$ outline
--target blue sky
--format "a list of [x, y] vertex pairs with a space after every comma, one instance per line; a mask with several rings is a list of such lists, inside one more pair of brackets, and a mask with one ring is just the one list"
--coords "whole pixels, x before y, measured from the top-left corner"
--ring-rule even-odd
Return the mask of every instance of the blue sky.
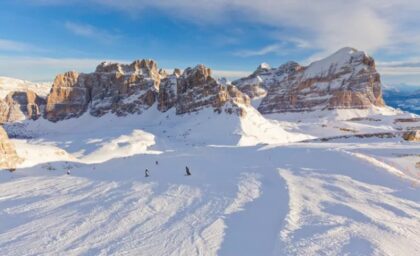
[[116, 0], [1, 0], [0, 6], [0, 75], [38, 81], [52, 80], [57, 73], [72, 70], [87, 72], [93, 71], [96, 65], [103, 60], [129, 62], [135, 59], [154, 58], [162, 68], [171, 69], [175, 67], [185, 68], [202, 62], [215, 70], [216, 75], [232, 77], [242, 76], [254, 70], [259, 63], [266, 62], [273, 66], [277, 66], [289, 60], [294, 60], [304, 64], [325, 56], [345, 46], [351, 46], [366, 51], [375, 58], [385, 83], [420, 85], [420, 4], [413, 0], [355, 0], [351, 1], [329, 0], [258, 0], [174, 0], [170, 1]]

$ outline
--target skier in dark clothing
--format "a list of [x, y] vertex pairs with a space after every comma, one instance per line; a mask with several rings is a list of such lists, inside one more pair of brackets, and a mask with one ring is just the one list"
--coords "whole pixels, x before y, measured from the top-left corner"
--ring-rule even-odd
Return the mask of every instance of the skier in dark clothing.
[[149, 174], [149, 170], [147, 168], [145, 171], [145, 177], [149, 177], [150, 175]]
[[156, 159], [155, 164], [158, 165], [158, 161]]
[[191, 174], [191, 173], [188, 167], [186, 165], [185, 170], [186, 168], [186, 176], [190, 176]]

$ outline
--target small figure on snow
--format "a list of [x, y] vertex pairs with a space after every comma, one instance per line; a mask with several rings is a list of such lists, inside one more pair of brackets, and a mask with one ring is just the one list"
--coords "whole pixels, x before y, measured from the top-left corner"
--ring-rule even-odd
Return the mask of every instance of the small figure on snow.
[[158, 165], [158, 161], [156, 159], [155, 164]]
[[66, 174], [67, 172], [67, 175], [70, 175], [71, 174], [70, 170], [67, 170]]
[[147, 168], [145, 171], [145, 176], [146, 178], [150, 176], [149, 171]]
[[190, 170], [189, 170], [188, 166], [185, 167], [186, 171], [186, 176], [190, 176], [191, 174]]

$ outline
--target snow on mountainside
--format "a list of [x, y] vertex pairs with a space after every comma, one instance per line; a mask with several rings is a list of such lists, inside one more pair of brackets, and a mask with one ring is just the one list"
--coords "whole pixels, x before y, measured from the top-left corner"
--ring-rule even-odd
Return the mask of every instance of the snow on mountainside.
[[38, 95], [45, 98], [48, 94], [50, 91], [51, 87], [51, 83], [49, 82], [36, 83], [28, 81], [16, 79], [15, 78], [3, 77], [0, 76], [0, 99], [4, 99], [10, 92], [19, 91], [25, 91], [30, 90], [34, 92]]
[[[0, 172], [0, 232], [0, 255], [39, 255], [54, 254], [77, 255], [266, 255], [344, 255], [348, 254], [419, 255], [420, 223], [419, 170], [415, 166], [420, 150], [419, 144], [406, 142], [399, 138], [353, 138], [337, 140], [249, 146], [235, 146], [242, 138], [240, 133], [256, 140], [253, 136], [276, 136], [277, 130], [261, 132], [257, 118], [249, 119], [253, 127], [230, 121], [233, 116], [206, 111], [179, 116], [159, 113], [155, 108], [141, 114], [122, 117], [109, 114], [99, 118], [88, 115], [55, 123], [44, 120], [28, 121], [26, 129], [31, 130], [33, 138], [14, 139], [18, 154], [27, 158], [14, 173]], [[378, 121], [361, 120], [343, 121], [353, 117], [351, 113], [342, 113], [324, 129], [324, 136], [337, 125], [374, 129]], [[289, 124], [312, 133], [321, 132], [321, 125], [306, 126], [299, 121], [301, 113], [294, 113]], [[271, 124], [286, 129], [286, 117], [276, 116]], [[193, 176], [184, 176], [186, 165], [190, 168]], [[143, 177], [145, 168], [150, 170], [150, 178]], [[236, 127], [236, 132], [230, 136], [225, 136]]]
[[[231, 82], [213, 79], [210, 69], [202, 65], [169, 74], [160, 71], [153, 60], [135, 61], [131, 64], [101, 63], [95, 72], [87, 74], [70, 72], [57, 76], [46, 102], [29, 93], [11, 95], [0, 107], [6, 121], [3, 126], [11, 139], [4, 135], [0, 139], [0, 151], [0, 156], [20, 156], [16, 172], [0, 171], [0, 255], [357, 255], [420, 255], [420, 143], [404, 139], [404, 133], [418, 130], [420, 126], [419, 116], [382, 105], [379, 74], [375, 70], [373, 59], [351, 48], [344, 48], [328, 58], [304, 67], [291, 61], [276, 69], [264, 63], [249, 77]], [[185, 176], [186, 165], [193, 175]], [[144, 177], [147, 168], [151, 176]]]
[[333, 109], [365, 109], [375, 106], [384, 106], [382, 98], [380, 76], [376, 70], [374, 60], [364, 52], [348, 47], [340, 50], [330, 56], [318, 61], [312, 63], [306, 67], [294, 62], [289, 62], [277, 68], [270, 68], [266, 65], [260, 66], [253, 74], [248, 77], [231, 82], [247, 94], [252, 98], [263, 98], [258, 107], [259, 111], [264, 114], [268, 114], [286, 112], [296, 112]]

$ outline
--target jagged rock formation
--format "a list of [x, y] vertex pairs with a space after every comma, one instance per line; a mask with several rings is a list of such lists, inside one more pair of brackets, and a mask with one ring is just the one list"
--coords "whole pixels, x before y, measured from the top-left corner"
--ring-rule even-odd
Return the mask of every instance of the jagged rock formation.
[[179, 69], [175, 69], [173, 74], [168, 76], [164, 79], [161, 82], [159, 90], [158, 99], [158, 110], [162, 112], [166, 112], [167, 111], [176, 105], [177, 99], [177, 91], [178, 79], [181, 73]]
[[35, 120], [39, 118], [42, 114], [45, 104], [45, 100], [32, 91], [28, 90], [24, 91], [18, 91], [9, 93], [4, 100], [0, 100], [0, 123], [13, 122], [28, 119]]
[[[44, 117], [52, 122], [79, 116], [87, 112], [94, 116], [101, 116], [107, 113], [113, 113], [119, 116], [135, 113], [139, 114], [157, 103], [158, 111], [165, 112], [174, 107], [178, 115], [196, 111], [206, 108], [211, 108], [217, 112], [244, 114], [243, 106], [250, 105], [250, 99], [262, 99], [260, 103], [254, 100], [253, 105], [259, 104], [258, 109], [263, 114], [345, 108], [367, 108], [373, 106], [383, 106], [380, 77], [376, 70], [373, 59], [363, 52], [350, 48], [344, 48], [329, 57], [306, 66], [301, 66], [295, 62], [289, 62], [277, 68], [272, 68], [267, 64], [260, 65], [254, 73], [249, 76], [230, 83], [225, 80], [216, 80], [211, 75], [211, 70], [201, 64], [193, 68], [188, 68], [183, 71], [175, 69], [172, 75], [168, 75], [165, 70], [159, 69], [153, 60], [135, 61], [129, 65], [103, 62], [92, 73], [86, 74], [71, 71], [56, 77], [46, 101]], [[41, 115], [44, 104], [40, 98], [27, 91], [26, 94], [13, 94], [4, 101], [0, 101], [0, 122], [22, 118], [36, 119]]]
[[4, 129], [0, 125], [0, 169], [7, 169], [12, 170], [12, 169], [16, 168], [16, 166], [21, 160], [17, 155], [16, 151], [13, 145], [9, 139], [7, 134]]
[[90, 93], [84, 81], [85, 81], [84, 76], [80, 76], [76, 71], [71, 71], [64, 74], [57, 75], [53, 83], [51, 91], [47, 98], [44, 117], [51, 121], [56, 121], [66, 119], [73, 117], [78, 117], [86, 111], [90, 98]]
[[155, 62], [151, 60], [142, 60], [136, 61], [128, 65], [102, 62], [97, 68], [95, 72], [88, 74], [79, 74], [75, 72], [70, 72], [57, 76], [47, 100], [45, 116], [49, 121], [56, 121], [80, 116], [88, 109], [93, 116], [101, 116], [109, 112], [122, 116], [131, 113], [140, 113], [154, 104], [157, 96], [157, 92], [163, 72], [159, 72]]
[[[235, 86], [230, 85], [224, 86], [218, 83], [218, 81], [211, 77], [211, 70], [203, 65], [199, 65], [194, 68], [187, 68], [178, 80], [177, 87], [177, 95], [176, 114], [182, 114], [197, 111], [206, 107], [211, 107], [216, 111], [221, 112], [223, 107], [227, 107], [223, 109], [229, 113], [236, 113], [241, 115], [245, 114], [238, 104], [242, 104], [249, 105], [250, 99], [238, 90]], [[227, 106], [228, 102], [230, 106]]]
[[86, 83], [88, 88], [91, 88], [91, 100], [90, 113], [95, 116], [101, 116], [109, 112], [115, 113], [120, 116], [128, 114], [139, 113], [152, 106], [155, 102], [157, 97], [157, 93], [162, 76], [162, 72], [159, 73], [156, 63], [152, 60], [135, 61], [128, 65], [103, 63], [98, 66], [95, 72], [87, 75]]
[[45, 116], [49, 121], [56, 121], [79, 116], [87, 111], [94, 116], [101, 116], [109, 112], [122, 116], [128, 114], [141, 113], [157, 102], [158, 111], [165, 112], [175, 106], [177, 115], [193, 112], [210, 106], [217, 112], [225, 111], [229, 113], [237, 113], [243, 116], [244, 112], [237, 104], [249, 104], [249, 98], [232, 85], [223, 86], [211, 76], [211, 71], [202, 64], [194, 68], [188, 68], [181, 74], [180, 69], [175, 69], [173, 75], [168, 75], [162, 70], [158, 70], [156, 63], [151, 60], [142, 60], [126, 65], [114, 63], [102, 63], [97, 67], [95, 72], [88, 74], [79, 74], [75, 72], [70, 72], [57, 76], [47, 100]]
[[322, 60], [314, 62], [305, 68], [294, 62], [289, 62], [277, 68], [272, 69], [266, 65], [261, 66], [251, 76], [232, 82], [252, 98], [260, 97], [266, 95], [257, 109], [263, 114], [319, 110], [346, 108], [368, 108], [372, 106], [384, 106], [381, 89], [380, 74], [376, 71], [374, 60], [363, 52], [350, 48], [344, 48]]

